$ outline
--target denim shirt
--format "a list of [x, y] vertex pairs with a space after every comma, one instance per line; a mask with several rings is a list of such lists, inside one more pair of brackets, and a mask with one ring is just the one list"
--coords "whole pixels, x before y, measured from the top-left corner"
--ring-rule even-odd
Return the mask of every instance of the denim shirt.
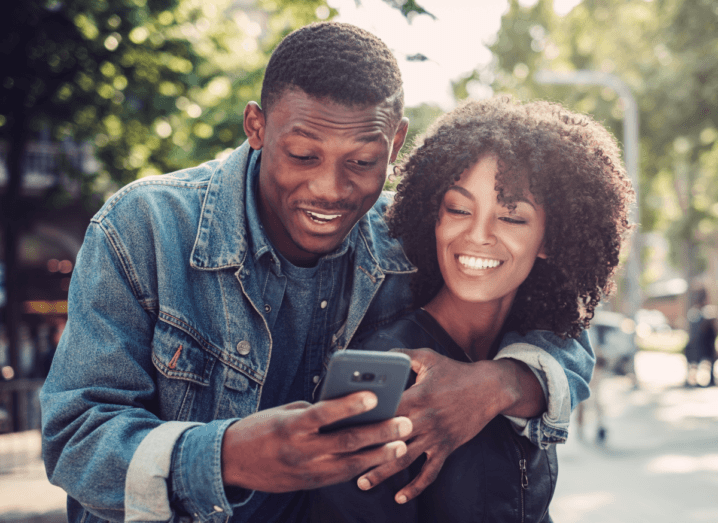
[[[252, 497], [252, 492], [223, 487], [221, 471], [221, 442], [228, 425], [257, 411], [274, 347], [248, 245], [245, 203], [245, 181], [250, 148], [246, 142], [226, 158], [163, 176], [145, 178], [131, 183], [109, 199], [92, 220], [77, 259], [69, 291], [68, 321], [41, 396], [43, 415], [43, 455], [50, 481], [68, 492], [68, 521], [163, 521], [189, 518], [213, 522], [225, 522]], [[415, 269], [407, 260], [399, 243], [389, 237], [383, 214], [390, 200], [383, 196], [356, 226], [358, 235], [351, 270], [351, 299], [345, 319], [324, 326], [324, 363], [353, 339], [361, 339], [410, 310], [409, 278]], [[498, 356], [525, 360], [545, 385], [549, 407], [541, 418], [515, 421], [520, 429], [531, 433], [539, 444], [565, 440], [571, 407], [586, 398], [595, 356], [586, 340], [560, 342], [538, 331], [523, 337], [508, 338]]]

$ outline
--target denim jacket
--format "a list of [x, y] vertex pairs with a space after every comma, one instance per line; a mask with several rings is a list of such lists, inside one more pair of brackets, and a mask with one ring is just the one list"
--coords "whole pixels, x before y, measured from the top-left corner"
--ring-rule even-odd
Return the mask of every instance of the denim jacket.
[[[257, 411], [274, 345], [265, 320], [248, 244], [245, 208], [245, 175], [250, 149], [246, 142], [225, 159], [212, 161], [191, 169], [132, 182], [108, 200], [92, 220], [77, 260], [69, 292], [69, 318], [41, 396], [43, 415], [43, 455], [50, 481], [68, 492], [68, 521], [124, 520], [129, 521], [163, 521], [189, 518], [214, 522], [227, 521], [252, 496], [252, 492], [225, 488], [221, 478], [221, 442], [228, 425]], [[357, 224], [359, 234], [353, 268], [352, 297], [346, 321], [326, 330], [326, 357], [403, 315], [410, 306], [409, 276], [414, 270], [397, 241], [389, 238], [382, 214], [390, 201], [384, 196]], [[508, 338], [498, 356], [525, 360], [545, 385], [550, 407], [540, 419], [513, 421], [540, 445], [565, 440], [571, 407], [587, 397], [594, 358], [589, 343], [561, 342], [534, 331], [524, 338]]]

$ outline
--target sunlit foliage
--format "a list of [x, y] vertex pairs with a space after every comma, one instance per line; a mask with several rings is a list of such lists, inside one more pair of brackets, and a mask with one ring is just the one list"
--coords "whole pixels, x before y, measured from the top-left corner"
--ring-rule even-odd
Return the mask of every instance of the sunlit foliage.
[[247, 100], [258, 99], [264, 66], [275, 43], [293, 29], [322, 17], [334, 15], [323, 0], [290, 1], [286, 0], [117, 0], [83, 0], [53, 1], [25, 0], [7, 8], [2, 22], [0, 48], [5, 57], [0, 86], [0, 138], [12, 147], [22, 147], [22, 142], [44, 135], [53, 141], [91, 141], [102, 166], [94, 181], [84, 176], [87, 191], [108, 189], [139, 177], [166, 172], [210, 159], [243, 141], [242, 112]]
[[[641, 196], [640, 209], [642, 230], [664, 232], [673, 240], [674, 254], [695, 253], [694, 245], [714, 248], [718, 223], [718, 152], [718, 3], [702, 0], [585, 0], [562, 18], [554, 13], [552, 0], [540, 0], [530, 7], [517, 0], [510, 0], [510, 6], [502, 21], [501, 29], [491, 48], [495, 56], [495, 63], [456, 84], [455, 91], [460, 96], [467, 94], [467, 85], [474, 81], [490, 83], [495, 91], [509, 91], [524, 99], [543, 98], [558, 100], [577, 110], [590, 113], [608, 125], [621, 141], [624, 108], [616, 93], [607, 88], [584, 86], [548, 86], [535, 83], [534, 74], [542, 68], [560, 71], [587, 69], [613, 74], [629, 85], [639, 104], [641, 128]], [[701, 271], [711, 253], [704, 247], [702, 261], [693, 256], [679, 261], [692, 265], [686, 268], [689, 276]]]

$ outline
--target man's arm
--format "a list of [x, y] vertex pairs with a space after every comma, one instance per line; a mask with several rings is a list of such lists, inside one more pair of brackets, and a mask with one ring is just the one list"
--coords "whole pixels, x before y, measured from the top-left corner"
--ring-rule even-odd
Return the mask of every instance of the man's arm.
[[[207, 423], [163, 421], [156, 414], [158, 408], [157, 371], [151, 359], [156, 312], [144, 309], [130, 259], [121, 242], [98, 222], [91, 223], [76, 264], [69, 295], [69, 319], [41, 396], [43, 415], [43, 454], [49, 479], [95, 515], [108, 520], [124, 521], [169, 520], [176, 509], [204, 520], [220, 511], [230, 516], [234, 509], [248, 502], [255, 488], [273, 492], [304, 489], [347, 480], [365, 470], [397, 458], [407, 449], [402, 439], [412, 430], [410, 420], [397, 417], [377, 425], [330, 434], [319, 434], [319, 426], [370, 409], [374, 395], [363, 393], [316, 404], [298, 403], [264, 411], [240, 420], [217, 420]], [[238, 495], [226, 486], [243, 487]]]
[[[542, 435], [544, 445], [554, 426], [565, 422], [566, 430], [571, 409], [563, 407], [580, 402], [588, 396], [588, 385], [595, 360], [587, 336], [577, 340], [564, 340], [543, 331], [533, 331], [522, 337], [512, 333], [495, 360], [470, 363], [457, 362], [427, 349], [402, 350], [412, 357], [412, 368], [417, 374], [416, 384], [404, 393], [398, 414], [409, 417], [414, 425], [406, 454], [394, 462], [380, 466], [359, 478], [358, 484], [361, 489], [368, 489], [408, 466], [424, 452], [428, 456], [420, 474], [394, 497], [399, 502], [404, 502], [417, 496], [436, 478], [446, 458], [453, 450], [475, 436], [491, 419], [500, 414], [509, 416], [529, 418], [530, 429]], [[549, 426], [543, 418], [548, 415], [544, 410], [546, 406], [561, 405], [559, 419]], [[538, 355], [543, 363], [551, 362], [549, 371], [535, 372], [533, 358]], [[562, 378], [568, 385], [563, 388], [552, 386], [552, 381], [560, 382]], [[548, 385], [542, 385], [538, 377], [548, 377]]]
[[595, 363], [595, 355], [586, 331], [582, 332], [577, 340], [563, 339], [548, 331], [530, 331], [524, 338], [516, 333], [508, 333], [502, 341], [500, 350], [495, 361], [502, 359], [511, 359], [522, 362], [534, 373], [543, 389], [543, 394], [547, 402], [546, 407], [527, 415], [526, 411], [508, 410], [502, 412], [512, 423], [518, 432], [526, 437], [539, 447], [544, 448], [553, 443], [564, 443], [568, 435], [570, 414], [579, 403], [590, 396], [589, 384]]

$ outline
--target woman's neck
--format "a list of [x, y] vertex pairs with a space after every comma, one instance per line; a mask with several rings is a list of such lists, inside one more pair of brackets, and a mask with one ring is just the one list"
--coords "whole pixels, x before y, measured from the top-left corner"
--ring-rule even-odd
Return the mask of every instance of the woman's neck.
[[442, 287], [438, 294], [424, 307], [473, 361], [487, 359], [492, 345], [507, 319], [513, 299], [476, 303], [468, 303], [453, 296], [446, 287]]

